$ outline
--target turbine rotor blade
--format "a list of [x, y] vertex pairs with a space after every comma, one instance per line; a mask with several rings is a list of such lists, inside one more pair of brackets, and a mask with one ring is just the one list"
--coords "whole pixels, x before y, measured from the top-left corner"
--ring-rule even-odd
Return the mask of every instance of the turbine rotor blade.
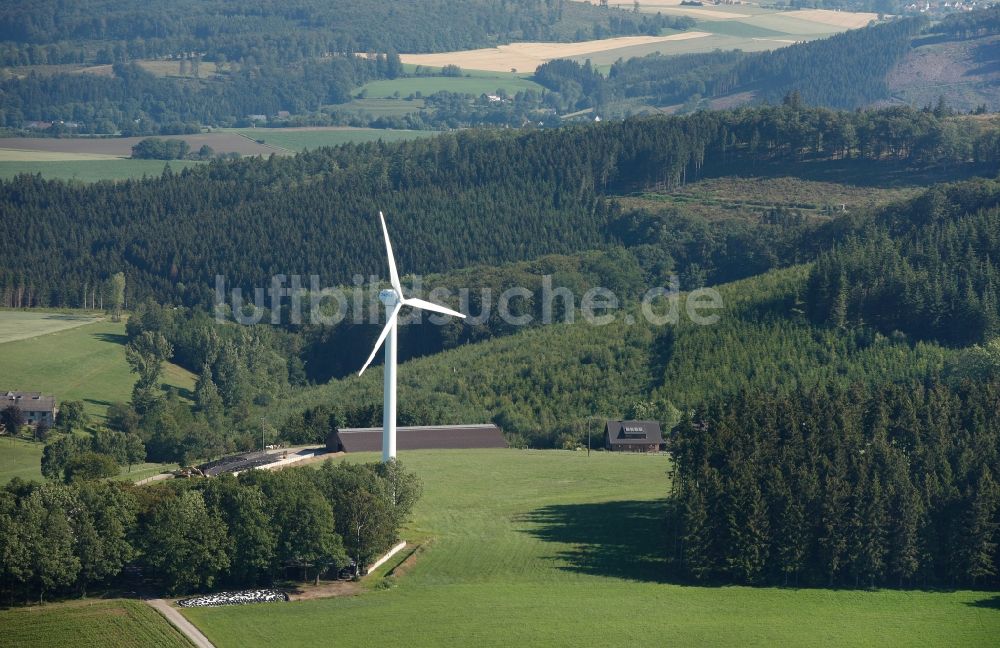
[[388, 335], [393, 325], [395, 325], [396, 318], [402, 306], [402, 302], [398, 302], [388, 316], [386, 324], [381, 333], [370, 355], [358, 374], [360, 376], [372, 362], [379, 349]]
[[420, 299], [414, 298], [402, 300], [402, 304], [418, 308], [424, 310], [431, 311], [461, 318], [466, 318], [465, 314], [455, 311], [435, 303]]
[[391, 285], [402, 300], [403, 293], [396, 267], [393, 253], [384, 217], [380, 210], [379, 214], [384, 237], [387, 254]]

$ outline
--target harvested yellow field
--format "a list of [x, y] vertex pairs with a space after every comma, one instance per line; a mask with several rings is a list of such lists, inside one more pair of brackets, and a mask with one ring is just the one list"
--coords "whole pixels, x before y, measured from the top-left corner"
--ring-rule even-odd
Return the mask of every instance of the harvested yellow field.
[[18, 149], [0, 148], [0, 162], [48, 162], [94, 160], [106, 160], [119, 159], [120, 156], [92, 153], [80, 153]]
[[622, 37], [571, 43], [553, 43], [539, 42], [517, 43], [490, 48], [430, 54], [400, 54], [403, 63], [437, 67], [453, 64], [468, 69], [501, 72], [513, 70], [532, 71], [545, 62], [556, 59], [581, 57], [589, 54], [628, 47], [694, 39], [710, 36], [707, 32], [685, 32], [662, 37], [646, 36]]
[[829, 10], [816, 9], [787, 12], [781, 15], [820, 24], [850, 29], [860, 28], [865, 26], [870, 22], [878, 17], [876, 13], [848, 12], [835, 11]]

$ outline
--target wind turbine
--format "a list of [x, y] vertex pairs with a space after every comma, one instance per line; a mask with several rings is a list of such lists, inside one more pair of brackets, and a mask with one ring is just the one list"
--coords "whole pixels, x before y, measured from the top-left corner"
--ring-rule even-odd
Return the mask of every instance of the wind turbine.
[[385, 242], [392, 289], [384, 289], [380, 291], [379, 298], [386, 308], [386, 323], [370, 355], [358, 374], [360, 376], [372, 362], [380, 346], [385, 346], [384, 378], [383, 437], [382, 445], [384, 463], [396, 458], [396, 409], [397, 319], [402, 306], [408, 306], [462, 318], [466, 315], [437, 304], [417, 298], [405, 298], [401, 286], [384, 217], [380, 210], [379, 215]]

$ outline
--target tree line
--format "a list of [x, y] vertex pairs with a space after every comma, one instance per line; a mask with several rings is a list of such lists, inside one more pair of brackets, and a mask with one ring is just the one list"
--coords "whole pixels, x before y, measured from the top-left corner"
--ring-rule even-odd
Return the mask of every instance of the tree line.
[[262, 114], [272, 116], [281, 111], [308, 115], [326, 104], [339, 104], [349, 101], [352, 89], [376, 78], [384, 77], [391, 72], [384, 54], [371, 59], [350, 54], [303, 62], [290, 69], [271, 65], [245, 64], [237, 70], [190, 80], [157, 77], [133, 62], [114, 63], [112, 76], [69, 74], [40, 75], [33, 72], [23, 78], [15, 77], [0, 82], [0, 126], [19, 128], [29, 121], [70, 121], [78, 124], [77, 132], [126, 136], [199, 132], [202, 126], [249, 126], [248, 115]]
[[615, 102], [640, 103], [662, 106], [686, 104], [695, 105], [702, 99], [746, 92], [751, 94], [754, 102], [779, 103], [783, 97], [794, 91], [808, 104], [843, 109], [863, 108], [888, 97], [886, 75], [910, 48], [910, 41], [928, 25], [924, 18], [907, 18], [846, 32], [827, 38], [793, 45], [766, 52], [748, 53], [737, 50], [673, 56], [658, 53], [617, 61], [605, 77], [588, 64], [560, 60], [543, 64], [536, 72], [536, 80], [550, 90], [573, 98], [575, 109], [594, 107], [602, 112]]
[[[991, 363], [962, 357], [937, 345], [948, 338], [924, 338], [912, 329], [888, 330], [865, 318], [853, 318], [836, 327], [810, 318], [815, 305], [809, 268], [791, 268], [788, 275], [771, 272], [865, 237], [867, 226], [893, 215], [902, 222], [920, 222], [925, 196], [867, 215], [854, 215], [817, 223], [778, 213], [756, 225], [741, 220], [713, 222], [666, 212], [622, 211], [613, 230], [630, 246], [490, 267], [479, 266], [424, 278], [424, 285], [450, 289], [449, 305], [466, 309], [472, 319], [439, 327], [426, 320], [400, 327], [402, 359], [421, 378], [404, 383], [408, 396], [399, 418], [413, 424], [493, 420], [522, 445], [575, 447], [586, 440], [586, 416], [598, 411], [612, 417], [629, 416], [636, 402], [647, 403], [666, 422], [715, 394], [729, 394], [747, 385], [789, 390], [823, 381], [877, 383], [884, 380], [912, 380], [931, 373], [982, 377]], [[380, 382], [350, 378], [363, 361], [380, 325], [353, 322], [353, 298], [341, 322], [332, 326], [312, 324], [269, 326], [272, 313], [265, 308], [258, 325], [219, 324], [198, 309], [142, 305], [129, 323], [131, 338], [140, 340], [146, 328], [172, 343], [172, 360], [200, 373], [193, 413], [158, 414], [184, 405], [167, 397], [144, 418], [142, 437], [156, 457], [208, 457], [232, 448], [250, 448], [259, 438], [253, 411], [261, 406], [278, 437], [293, 443], [321, 443], [335, 427], [377, 425], [381, 415]], [[720, 324], [700, 328], [682, 320], [665, 328], [645, 324], [637, 302], [651, 286], [670, 286], [675, 273], [683, 290], [751, 277], [722, 287], [727, 310]], [[596, 285], [611, 289], [637, 325], [597, 327], [568, 322], [582, 295]], [[926, 196], [941, 195], [960, 212], [988, 202], [994, 182], [983, 180], [931, 189]], [[533, 319], [526, 327], [511, 326], [496, 314], [496, 296], [514, 285], [528, 288], [527, 297], [512, 301], [513, 313]], [[545, 297], [546, 274], [553, 288], [569, 288], [572, 302], [563, 295]], [[485, 354], [497, 359], [488, 372], [475, 359]], [[278, 321], [289, 323], [288, 300], [282, 301]], [[370, 302], [377, 287], [362, 291], [362, 304]], [[544, 326], [546, 310], [557, 327]], [[307, 387], [334, 378], [328, 387]], [[260, 372], [262, 367], [278, 367], [278, 373]], [[205, 425], [206, 416], [226, 423]]]
[[946, 345], [961, 346], [985, 342], [1000, 334], [1000, 284], [996, 259], [1000, 258], [1000, 241], [996, 238], [1000, 227], [1000, 189], [996, 182], [982, 181], [932, 188], [913, 201], [886, 209], [873, 221], [832, 249], [820, 255], [810, 275], [807, 297], [813, 320], [840, 328], [863, 323], [886, 334], [900, 331], [915, 339], [932, 339]]
[[995, 414], [1000, 394], [996, 381], [949, 384], [931, 379], [913, 384], [883, 383], [875, 388], [820, 386], [784, 394], [753, 388], [728, 398], [711, 399], [677, 426], [671, 443], [675, 460], [667, 550], [678, 574], [699, 582], [852, 587], [994, 587], [998, 585], [1000, 492], [994, 477], [1000, 469], [1000, 431]]
[[[24, 175], [0, 182], [0, 205], [9, 219], [11, 235], [0, 240], [0, 303], [24, 306], [79, 306], [86, 286], [100, 285], [111, 271], [125, 273], [130, 304], [150, 297], [162, 303], [213, 305], [215, 275], [225, 276], [227, 289], [269, 286], [272, 273], [318, 275], [322, 285], [348, 285], [355, 274], [385, 276], [379, 256], [344, 254], [344, 250], [378, 249], [377, 228], [372, 227], [371, 195], [381, 196], [379, 208], [389, 215], [394, 236], [408, 240], [399, 263], [413, 272], [424, 273], [475, 264], [493, 264], [602, 247], [612, 236], [617, 213], [606, 197], [623, 192], [676, 186], [709, 172], [723, 174], [748, 162], [786, 164], [815, 159], [865, 160], [880, 164], [950, 165], [971, 168], [1000, 160], [1000, 137], [995, 129], [978, 121], [905, 108], [842, 113], [804, 106], [791, 98], [784, 105], [678, 117], [651, 117], [530, 132], [466, 131], [418, 141], [353, 145], [322, 149], [287, 158], [220, 161], [150, 179], [79, 185]], [[53, 263], [35, 263], [42, 255]]]
[[261, 63], [284, 64], [334, 53], [379, 52], [433, 52], [480, 48], [520, 40], [568, 41], [641, 33], [693, 23], [689, 18], [644, 14], [564, 0], [418, 0], [390, 5], [372, 0], [297, 0], [276, 6], [251, 6], [232, 0], [183, 0], [153, 7], [132, 1], [108, 6], [98, 0], [86, 0], [67, 6], [54, 0], [44, 0], [26, 5], [0, 8], [0, 66], [75, 63], [106, 64], [196, 52], [203, 53], [208, 61], [253, 59]]
[[420, 479], [399, 464], [326, 463], [318, 470], [250, 471], [242, 475], [191, 481], [176, 480], [153, 488], [112, 481], [82, 481], [69, 484], [25, 482], [16, 478], [0, 490], [0, 592], [5, 592], [11, 601], [85, 595], [87, 591], [128, 580], [134, 571], [174, 595], [222, 587], [242, 588], [333, 575], [353, 564], [361, 571], [395, 542], [421, 491]]
[[994, 6], [970, 12], [951, 13], [942, 20], [928, 29], [928, 33], [945, 35], [955, 38], [967, 39], [1000, 33], [1000, 7]]

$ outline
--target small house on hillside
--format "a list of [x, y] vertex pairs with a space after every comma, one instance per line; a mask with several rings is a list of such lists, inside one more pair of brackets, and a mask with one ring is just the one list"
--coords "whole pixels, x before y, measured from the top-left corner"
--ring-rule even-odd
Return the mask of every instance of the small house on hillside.
[[[506, 440], [500, 428], [492, 424], [471, 425], [413, 426], [397, 426], [397, 450], [438, 449], [501, 448], [507, 448]], [[381, 427], [375, 428], [341, 428], [331, 433], [327, 439], [327, 449], [332, 452], [372, 452], [381, 450], [383, 431]]]
[[636, 421], [608, 421], [605, 428], [605, 448], [610, 451], [639, 452], [658, 452], [664, 445], [660, 424], [656, 421]]
[[51, 428], [54, 424], [57, 411], [55, 396], [46, 396], [38, 392], [8, 391], [0, 394], [0, 411], [9, 407], [17, 407], [22, 413], [26, 424], [33, 426], [43, 423]]

